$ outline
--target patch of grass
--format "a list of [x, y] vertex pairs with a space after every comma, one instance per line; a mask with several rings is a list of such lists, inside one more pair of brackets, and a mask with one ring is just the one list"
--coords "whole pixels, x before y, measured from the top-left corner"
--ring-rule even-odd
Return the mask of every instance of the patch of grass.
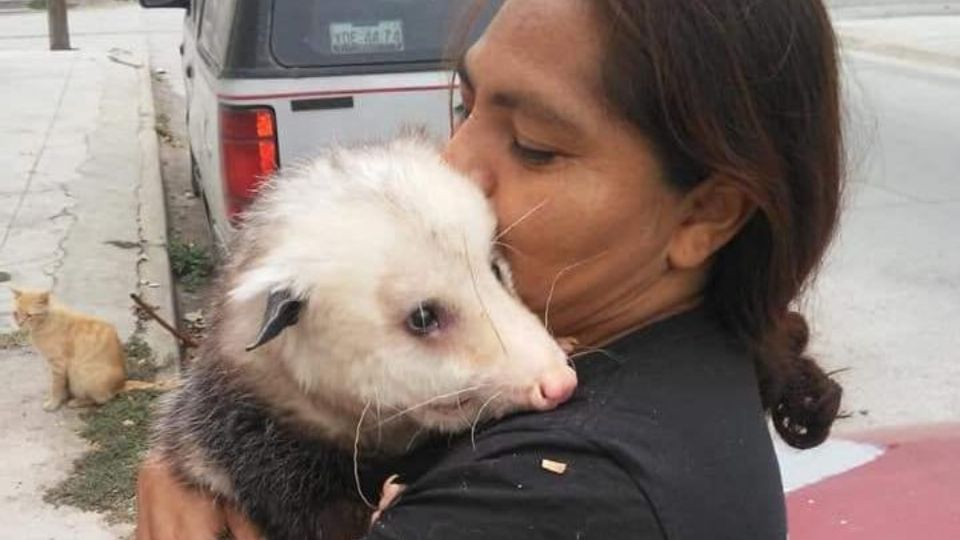
[[91, 442], [93, 449], [74, 462], [74, 471], [65, 481], [47, 491], [43, 498], [46, 503], [58, 505], [65, 504], [89, 511], [105, 513], [109, 522], [129, 522], [135, 519], [135, 488], [137, 468], [148, 447], [149, 439], [149, 424], [153, 403], [161, 392], [151, 391], [135, 391], [122, 393], [102, 407], [83, 413], [81, 417], [86, 424], [80, 435]]
[[170, 121], [168, 116], [163, 113], [158, 113], [155, 118], [155, 130], [162, 141], [174, 147], [179, 147], [180, 144], [176, 136], [170, 127]]
[[47, 0], [31, 0], [27, 5], [28, 8], [36, 10], [47, 10], [48, 6]]
[[134, 333], [124, 345], [127, 361], [127, 375], [128, 379], [147, 381], [153, 381], [158, 371], [155, 360], [155, 354], [150, 345], [142, 338], [140, 334]]
[[177, 238], [172, 238], [168, 244], [168, 252], [173, 274], [187, 290], [192, 291], [207, 283], [214, 270], [214, 260], [208, 250], [193, 243], [184, 242]]
[[21, 330], [14, 330], [16, 331], [0, 334], [0, 349], [7, 349], [20, 348], [29, 345], [29, 336], [25, 331]]

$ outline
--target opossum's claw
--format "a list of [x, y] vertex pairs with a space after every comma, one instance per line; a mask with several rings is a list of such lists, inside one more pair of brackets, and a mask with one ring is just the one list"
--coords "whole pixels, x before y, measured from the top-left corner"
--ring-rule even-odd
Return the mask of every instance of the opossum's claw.
[[296, 299], [289, 289], [280, 289], [270, 293], [260, 330], [254, 342], [246, 347], [246, 351], [251, 351], [265, 344], [277, 336], [287, 327], [296, 324], [303, 304], [301, 300]]

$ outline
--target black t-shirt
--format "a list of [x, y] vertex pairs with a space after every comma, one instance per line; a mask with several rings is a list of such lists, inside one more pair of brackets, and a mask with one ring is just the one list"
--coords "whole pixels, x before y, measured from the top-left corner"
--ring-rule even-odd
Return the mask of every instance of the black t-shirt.
[[593, 354], [576, 360], [579, 386], [572, 400], [553, 412], [511, 416], [470, 435], [418, 452], [412, 463], [430, 462], [420, 473], [407, 472], [408, 486], [394, 506], [385, 512], [369, 533], [366, 540], [545, 539], [684, 539], [785, 539], [786, 533], [784, 501], [778, 467], [760, 402], [754, 369], [746, 354], [705, 309], [697, 309], [663, 321], [621, 339], [606, 348], [607, 354]]

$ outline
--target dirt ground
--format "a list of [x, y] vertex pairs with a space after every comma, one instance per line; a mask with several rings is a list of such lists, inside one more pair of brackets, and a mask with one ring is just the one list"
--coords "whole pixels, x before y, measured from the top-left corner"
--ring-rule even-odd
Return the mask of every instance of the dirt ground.
[[[176, 324], [179, 330], [197, 341], [203, 338], [205, 327], [204, 310], [208, 291], [216, 263], [216, 255], [211, 232], [204, 210], [202, 199], [194, 194], [191, 183], [191, 169], [190, 154], [185, 122], [185, 106], [183, 97], [173, 91], [171, 82], [165, 72], [155, 69], [153, 80], [162, 176], [167, 209], [169, 250], [175, 282], [175, 301], [178, 320]], [[196, 349], [183, 348], [182, 365], [188, 363]]]

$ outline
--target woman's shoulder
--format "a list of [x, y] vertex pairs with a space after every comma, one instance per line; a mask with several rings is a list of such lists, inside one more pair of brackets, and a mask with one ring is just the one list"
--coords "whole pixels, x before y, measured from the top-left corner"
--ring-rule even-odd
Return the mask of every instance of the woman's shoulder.
[[752, 360], [741, 345], [708, 310], [701, 308], [675, 317], [617, 341], [606, 354], [590, 357], [596, 368], [585, 364], [582, 409], [578, 414], [577, 431], [640, 483], [669, 537], [690, 538], [784, 538], [785, 516], [781, 481]]
[[753, 362], [746, 350], [707, 309], [702, 308], [680, 315], [618, 341], [611, 348], [615, 354], [605, 356], [595, 375], [588, 372], [584, 393], [588, 395], [579, 431], [641, 483], [669, 537], [696, 538], [784, 538], [785, 516], [782, 486]]

